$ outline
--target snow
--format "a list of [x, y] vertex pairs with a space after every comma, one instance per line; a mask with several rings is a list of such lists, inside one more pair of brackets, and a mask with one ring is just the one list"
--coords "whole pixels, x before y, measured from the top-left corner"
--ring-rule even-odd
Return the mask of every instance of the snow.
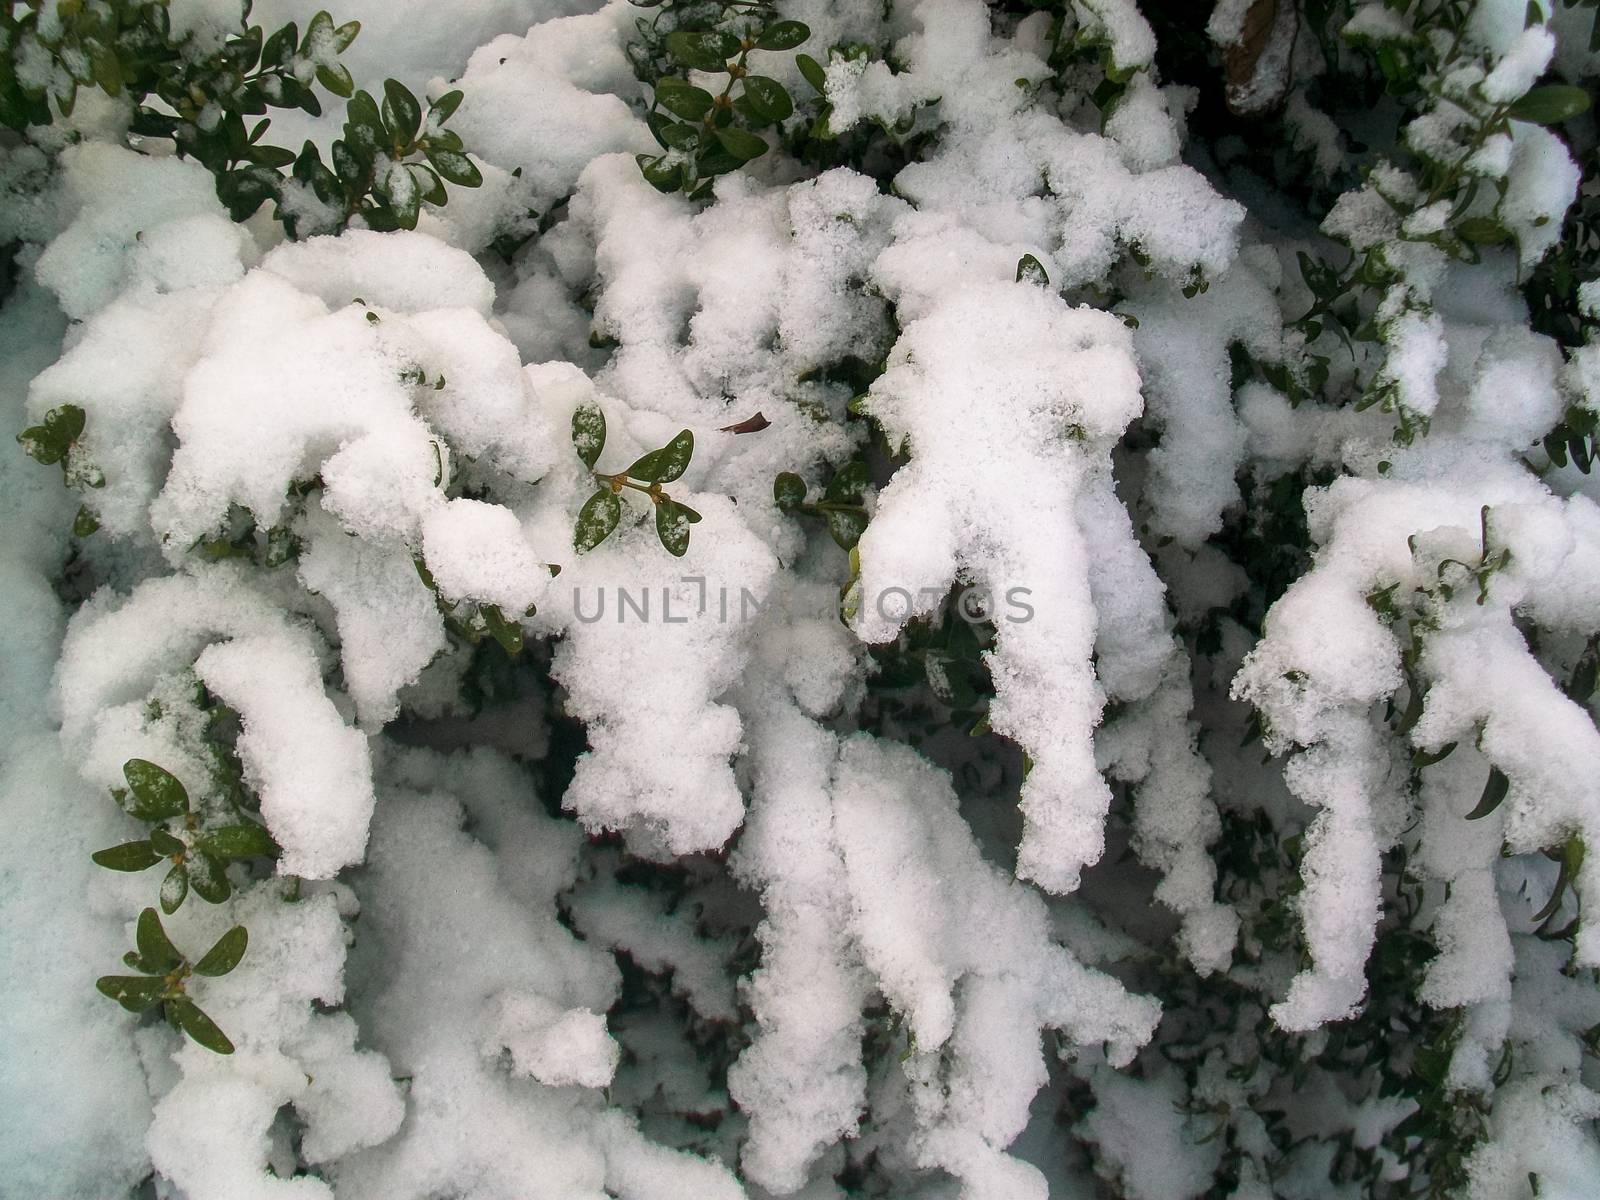
[[[1595, 141], [1591, 119], [1479, 128], [1551, 72], [1589, 87], [1588, 25], [1514, 0], [1475, 0], [1460, 39], [1372, 1], [1330, 19], [1283, 5], [1256, 73], [1228, 102], [1284, 106], [1244, 144], [1188, 125], [1219, 78], [1172, 83], [1154, 30], [1131, 0], [1086, 0], [1024, 17], [972, 0], [783, 0], [826, 84], [819, 98], [789, 52], [751, 51], [799, 107], [766, 154], [694, 200], [651, 187], [633, 157], [654, 152], [643, 44], [682, 14], [616, 0], [487, 0], [440, 19], [417, 0], [357, 1], [334, 16], [364, 26], [343, 61], [368, 90], [393, 74], [420, 96], [464, 93], [452, 122], [485, 177], [400, 233], [354, 228], [293, 241], [267, 212], [231, 223], [203, 166], [127, 129], [132, 107], [83, 86], [75, 114], [0, 145], [0, 406], [15, 431], [83, 411], [61, 478], [17, 452], [0, 464], [5, 816], [0, 1179], [30, 1195], [415, 1200], [1055, 1197], [1317, 1196], [1422, 1178], [1401, 1122], [1441, 1085], [1485, 1122], [1461, 1147], [1469, 1197], [1586, 1196], [1600, 1173], [1584, 1040], [1600, 1023], [1600, 931], [1585, 913], [1600, 888], [1600, 732], [1582, 684], [1600, 623], [1600, 493], [1576, 443], [1545, 440], [1600, 404], [1600, 338], [1561, 318], [1600, 311], [1586, 250], [1561, 239]], [[88, 854], [161, 831], [186, 843], [240, 821], [263, 823], [279, 850], [230, 862], [226, 901], [193, 895], [162, 921], [191, 959], [236, 924], [250, 931], [238, 969], [183, 984], [236, 1047], [225, 1056], [99, 995], [164, 873], [102, 871]], [[616, 530], [580, 553], [573, 523], [596, 490], [686, 430], [694, 455], [655, 491], [622, 487]], [[1415, 88], [1354, 114], [1347, 73], [1426, 39], [1441, 57]], [[184, 783], [189, 811], [153, 824], [118, 810], [130, 758], [156, 763]], [[170, 17], [194, 57], [236, 28], [238, 0], [173, 0]], [[828, 537], [829, 483], [863, 477], [854, 549]], [[1358, 279], [1342, 338], [1300, 257]], [[342, 106], [317, 119], [273, 109], [272, 143], [329, 142]], [[1217, 47], [1239, 47], [1252, 5], [1226, 2], [1192, 20]], [[662, 548], [654, 511], [667, 498], [699, 514], [681, 557]], [[15, 50], [19, 79], [62, 84], [61, 67], [37, 40]], [[1576, 313], [1530, 314], [1528, 296], [1572, 274]], [[573, 447], [573, 416], [601, 412], [607, 435], [592, 466]], [[252, 21], [309, 23], [310, 0], [260, 0]]]

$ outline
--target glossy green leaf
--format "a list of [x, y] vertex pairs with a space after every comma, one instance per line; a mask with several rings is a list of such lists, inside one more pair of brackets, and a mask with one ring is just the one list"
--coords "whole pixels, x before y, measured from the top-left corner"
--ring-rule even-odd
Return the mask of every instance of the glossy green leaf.
[[574, 528], [574, 547], [580, 553], [592, 549], [607, 538], [620, 522], [621, 508], [620, 498], [607, 486], [599, 489], [586, 501], [579, 513]]
[[411, 175], [419, 195], [424, 202], [437, 206], [447, 203], [448, 196], [442, 181], [435, 171], [423, 164], [410, 163], [406, 165], [407, 172]]
[[604, 414], [598, 405], [591, 402], [583, 402], [575, 409], [571, 421], [571, 439], [578, 456], [586, 468], [592, 470], [604, 448], [607, 432]]
[[496, 605], [484, 605], [481, 610], [490, 634], [508, 656], [513, 657], [521, 653], [524, 645], [523, 635], [520, 623], [507, 620]]
[[95, 863], [108, 869], [126, 872], [142, 871], [162, 860], [161, 856], [154, 851], [148, 841], [133, 841], [95, 852], [90, 856]]
[[736, 37], [722, 31], [698, 32], [679, 31], [668, 34], [664, 40], [665, 47], [669, 54], [680, 62], [692, 68], [711, 72], [724, 70], [728, 61], [739, 53], [740, 43]]
[[149, 821], [171, 818], [189, 810], [189, 799], [185, 788], [177, 778], [163, 768], [146, 760], [134, 758], [124, 762], [123, 773], [128, 785], [124, 807], [132, 816]]
[[219, 904], [227, 900], [232, 892], [231, 884], [226, 874], [224, 864], [216, 858], [202, 851], [189, 855], [187, 862], [190, 885], [198, 896], [210, 903]]
[[317, 81], [331, 93], [342, 98], [349, 99], [354, 91], [354, 80], [349, 70], [341, 63], [318, 65], [316, 72]]
[[168, 915], [175, 913], [187, 896], [190, 882], [187, 866], [182, 862], [174, 865], [164, 878], [159, 893], [159, 903], [162, 911]]
[[430, 148], [425, 152], [428, 161], [444, 180], [459, 186], [478, 188], [482, 183], [482, 176], [480, 171], [463, 152], [435, 148]]
[[232, 971], [242, 958], [247, 948], [248, 934], [244, 926], [236, 925], [223, 934], [193, 967], [195, 974], [211, 977], [220, 977]]
[[626, 474], [631, 478], [647, 483], [671, 483], [682, 476], [692, 458], [694, 441], [692, 431], [686, 429], [681, 431], [664, 446], [641, 457], [628, 468]]
[[663, 156], [657, 156], [638, 154], [636, 160], [645, 179], [660, 192], [669, 193], [677, 191], [683, 184], [683, 168], [681, 163], [668, 163]]
[[298, 28], [293, 21], [281, 27], [266, 39], [263, 48], [261, 58], [262, 65], [269, 68], [284, 65], [295, 55], [299, 40]]
[[430, 104], [429, 113], [431, 123], [436, 126], [444, 123], [456, 112], [464, 98], [464, 93], [458, 89], [444, 93]]
[[406, 142], [410, 142], [420, 130], [422, 118], [422, 109], [416, 97], [398, 80], [390, 78], [384, 81], [384, 96], [382, 114], [391, 131]]
[[224, 860], [266, 855], [276, 855], [279, 851], [279, 847], [266, 828], [253, 822], [246, 821], [208, 831], [197, 840], [197, 848], [205, 853]]
[[675, 557], [681, 557], [686, 553], [690, 538], [690, 525], [700, 522], [700, 516], [696, 511], [669, 498], [662, 498], [655, 508], [655, 522], [659, 540], [665, 549]]
[[168, 937], [154, 908], [146, 907], [141, 912], [136, 924], [136, 947], [143, 961], [151, 967], [154, 973], [164, 974], [177, 968], [183, 961], [182, 955]]
[[333, 50], [337, 53], [341, 53], [349, 47], [359, 34], [361, 27], [360, 21], [352, 20], [339, 25], [333, 32], [332, 41]]
[[686, 80], [668, 76], [655, 83], [655, 97], [658, 105], [677, 116], [692, 121], [702, 120], [714, 105], [714, 98], [710, 92], [692, 85]]
[[868, 464], [863, 460], [857, 459], [848, 463], [835, 474], [825, 490], [824, 499], [829, 502], [854, 504], [859, 502], [864, 494], [870, 479]]
[[160, 1001], [165, 985], [163, 979], [144, 976], [102, 976], [95, 982], [98, 991], [117, 1002], [128, 1011], [138, 1013], [146, 1011], [153, 1007]]
[[152, 828], [149, 839], [154, 852], [163, 857], [167, 857], [185, 852], [187, 848], [183, 842], [163, 828]]
[[1556, 124], [1581, 114], [1589, 108], [1589, 98], [1585, 89], [1567, 84], [1550, 84], [1532, 89], [1511, 105], [1508, 115], [1516, 120], [1545, 125]]
[[856, 546], [868, 523], [867, 515], [859, 510], [828, 510], [825, 514], [826, 526], [831, 537], [843, 549], [850, 550]]
[[74, 518], [72, 529], [73, 536], [81, 538], [90, 536], [99, 529], [100, 525], [97, 517], [86, 506], [81, 504]]
[[763, 30], [756, 39], [757, 46], [762, 50], [777, 51], [791, 49], [800, 45], [807, 41], [811, 35], [809, 27], [799, 21], [786, 20], [777, 22]]
[[758, 114], [768, 121], [781, 121], [793, 114], [793, 102], [787, 91], [778, 81], [763, 76], [751, 75], [744, 79], [744, 95]]
[[818, 61], [807, 54], [798, 54], [795, 59], [796, 65], [800, 73], [807, 83], [820, 95], [825, 94], [826, 90], [826, 74], [824, 69]]
[[334, 30], [332, 19], [329, 13], [324, 10], [314, 14], [309, 23], [304, 37], [300, 43], [299, 52], [303, 56], [314, 57], [316, 51], [320, 51], [331, 41]]
[[749, 131], [734, 127], [718, 128], [715, 135], [718, 142], [728, 153], [741, 162], [751, 161], [767, 152], [769, 147], [765, 140]]
[[773, 493], [774, 499], [779, 508], [787, 511], [803, 503], [807, 493], [807, 487], [801, 476], [792, 472], [782, 472], [774, 480]]
[[234, 1050], [233, 1044], [213, 1021], [191, 1001], [185, 998], [167, 1001], [166, 1009], [179, 1028], [200, 1045], [219, 1054], [231, 1054]]

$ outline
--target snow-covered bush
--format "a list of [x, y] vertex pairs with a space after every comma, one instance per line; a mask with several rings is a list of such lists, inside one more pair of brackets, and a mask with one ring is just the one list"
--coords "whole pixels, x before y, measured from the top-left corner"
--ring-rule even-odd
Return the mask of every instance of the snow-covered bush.
[[1600, 1190], [1600, 506], [1600, 165], [1592, 100], [1600, 78], [1600, 14], [1592, 0], [888, 0], [353, 0], [336, 16], [291, 0], [25, 0], [0, 6], [0, 396], [19, 445], [0, 469], [6, 599], [3, 1077], [0, 1196], [434, 1200], [1067, 1196], [1588, 1198]]

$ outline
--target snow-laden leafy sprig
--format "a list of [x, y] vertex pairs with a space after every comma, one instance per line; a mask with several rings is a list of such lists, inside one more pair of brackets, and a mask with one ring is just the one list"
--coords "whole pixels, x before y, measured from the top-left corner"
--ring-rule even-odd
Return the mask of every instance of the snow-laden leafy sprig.
[[[152, 825], [149, 836], [94, 852], [92, 859], [100, 866], [119, 871], [140, 872], [165, 861], [172, 864], [160, 888], [160, 908], [169, 915], [179, 909], [190, 890], [214, 905], [227, 901], [233, 890], [226, 873], [226, 863], [236, 859], [276, 855], [280, 849], [266, 828], [243, 818], [234, 823], [202, 829], [183, 784], [174, 775], [153, 763], [137, 758], [127, 760], [123, 769], [128, 788], [113, 790], [114, 797], [127, 814]], [[176, 830], [167, 823], [177, 821]]]
[[[795, 113], [794, 100], [780, 81], [750, 71], [751, 51], [778, 52], [792, 50], [808, 41], [812, 31], [800, 21], [779, 19], [767, 3], [720, 3], [713, 5], [667, 4], [676, 23], [670, 32], [658, 35], [655, 23], [639, 23], [647, 42], [634, 48], [635, 72], [654, 89], [647, 125], [665, 153], [636, 155], [643, 176], [661, 192], [685, 192], [697, 200], [709, 196], [714, 179], [764, 155], [770, 147], [762, 131], [780, 126]], [[712, 76], [727, 76], [718, 92], [699, 86], [685, 73], [690, 70]], [[657, 7], [663, 0], [633, 1], [643, 7]], [[670, 66], [685, 74], [666, 74]]]
[[192, 961], [171, 942], [154, 908], [144, 908], [138, 919], [136, 929], [136, 949], [124, 955], [124, 964], [142, 974], [132, 976], [104, 975], [95, 982], [98, 990], [132, 1013], [143, 1013], [159, 1006], [167, 1022], [207, 1049], [223, 1055], [234, 1053], [234, 1044], [188, 994], [188, 982], [193, 976], [218, 977], [229, 974], [246, 954], [249, 932], [239, 924], [226, 931], [198, 961]]
[[653, 505], [657, 533], [663, 547], [676, 558], [687, 553], [691, 526], [702, 519], [697, 511], [665, 494], [661, 485], [674, 482], [683, 475], [692, 457], [694, 442], [692, 431], [685, 429], [663, 446], [640, 457], [624, 470], [611, 475], [594, 469], [606, 442], [605, 418], [600, 408], [592, 403], [579, 406], [572, 417], [572, 442], [580, 458], [600, 486], [581, 507], [574, 528], [573, 545], [581, 553], [592, 549], [610, 536], [620, 522], [622, 511], [620, 495], [625, 488], [645, 494]]

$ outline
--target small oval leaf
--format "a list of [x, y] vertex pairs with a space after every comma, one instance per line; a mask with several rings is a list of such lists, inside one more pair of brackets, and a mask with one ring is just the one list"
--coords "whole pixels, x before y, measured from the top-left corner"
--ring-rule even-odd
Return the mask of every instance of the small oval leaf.
[[169, 1000], [166, 1006], [169, 1015], [177, 1026], [198, 1044], [219, 1054], [232, 1054], [235, 1047], [210, 1018], [191, 1001], [186, 999]]
[[95, 852], [90, 856], [96, 864], [109, 869], [127, 872], [142, 871], [162, 860], [160, 856], [154, 851], [148, 841], [134, 841]]
[[599, 406], [591, 402], [586, 402], [579, 405], [574, 411], [571, 422], [571, 437], [574, 448], [587, 469], [592, 470], [604, 448], [607, 432], [604, 414]]
[[690, 525], [699, 521], [699, 514], [669, 498], [662, 498], [657, 504], [655, 510], [655, 521], [659, 539], [664, 548], [675, 557], [681, 557], [686, 553], [690, 538]]
[[787, 91], [778, 81], [763, 76], [751, 75], [744, 79], [744, 93], [757, 113], [763, 118], [770, 121], [781, 121], [793, 114], [793, 103]]
[[422, 110], [417, 98], [398, 80], [389, 78], [384, 81], [384, 98], [382, 114], [390, 129], [404, 141], [409, 142], [414, 139], [421, 126]]
[[165, 973], [174, 969], [183, 961], [183, 957], [168, 937], [161, 923], [159, 916], [153, 908], [146, 907], [140, 914], [136, 926], [136, 945], [140, 956], [154, 973]]
[[245, 953], [248, 942], [248, 933], [244, 926], [236, 925], [223, 934], [194, 966], [194, 973], [215, 978], [226, 975], [235, 968]]
[[693, 432], [685, 428], [664, 446], [641, 457], [627, 469], [626, 475], [645, 483], [670, 483], [681, 477], [689, 464], [693, 453]]
[[202, 835], [197, 842], [197, 848], [205, 853], [224, 860], [264, 855], [276, 855], [280, 849], [265, 827], [251, 822], [242, 822], [237, 824], [214, 829]]
[[188, 811], [189, 799], [185, 788], [175, 776], [155, 764], [142, 759], [135, 758], [125, 761], [123, 772], [128, 785], [124, 807], [131, 815], [144, 820], [155, 820], [169, 818]]
[[756, 44], [760, 49], [774, 51], [791, 49], [800, 45], [807, 41], [811, 35], [809, 27], [799, 21], [786, 20], [777, 22], [763, 30], [758, 37]]
[[1532, 89], [1512, 104], [1507, 114], [1514, 119], [1544, 125], [1556, 124], [1583, 113], [1589, 106], [1589, 97], [1582, 88], [1566, 84], [1550, 84]]
[[96, 980], [96, 987], [103, 994], [116, 1001], [128, 1011], [137, 1013], [147, 1011], [160, 1001], [165, 982], [159, 978], [120, 976], [103, 976]]
[[787, 510], [794, 508], [804, 502], [807, 492], [807, 487], [801, 476], [792, 472], [782, 472], [775, 478], [773, 489], [774, 500], [780, 509]]
[[182, 904], [188, 893], [189, 887], [189, 873], [184, 863], [175, 864], [163, 880], [159, 894], [159, 902], [162, 911], [168, 915], [173, 914]]
[[579, 552], [586, 552], [601, 543], [616, 527], [620, 520], [621, 504], [619, 497], [608, 487], [602, 487], [592, 495], [579, 512], [574, 529], [574, 547]]
[[187, 861], [190, 884], [197, 895], [209, 903], [219, 904], [227, 900], [233, 890], [222, 862], [206, 853], [196, 853], [191, 855]]

